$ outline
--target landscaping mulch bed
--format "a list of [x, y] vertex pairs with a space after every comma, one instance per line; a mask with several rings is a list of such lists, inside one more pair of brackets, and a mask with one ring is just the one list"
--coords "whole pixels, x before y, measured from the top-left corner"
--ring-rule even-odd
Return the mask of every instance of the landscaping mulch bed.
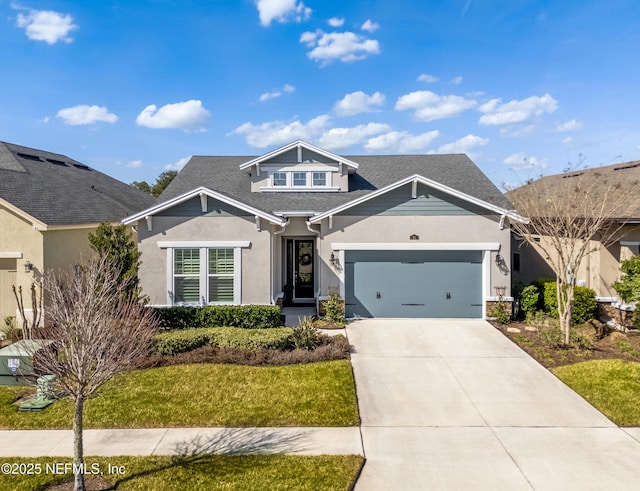
[[138, 368], [150, 368], [182, 364], [205, 363], [233, 364], [255, 366], [277, 366], [337, 360], [350, 358], [350, 346], [348, 340], [342, 336], [325, 336], [320, 338], [320, 345], [312, 350], [297, 349], [289, 350], [259, 349], [261, 350], [220, 348], [208, 345], [191, 351], [175, 355], [153, 355], [144, 360]]
[[[591, 339], [593, 344], [592, 348], [587, 349], [576, 346], [550, 346], [541, 335], [541, 330], [546, 328], [541, 327], [536, 330], [531, 330], [531, 326], [524, 322], [514, 322], [504, 325], [493, 322], [495, 327], [540, 363], [548, 369], [585, 361], [607, 359], [620, 359], [640, 362], [640, 330], [631, 330], [625, 333], [614, 330], [607, 330], [602, 337], [595, 329], [588, 325], [581, 328], [586, 335]], [[512, 332], [517, 328], [521, 332]]]

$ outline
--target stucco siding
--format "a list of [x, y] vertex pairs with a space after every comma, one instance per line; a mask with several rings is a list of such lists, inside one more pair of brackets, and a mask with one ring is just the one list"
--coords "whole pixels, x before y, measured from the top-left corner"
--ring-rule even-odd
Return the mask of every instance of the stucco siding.
[[167, 284], [167, 249], [159, 247], [158, 242], [203, 241], [250, 241], [250, 247], [241, 249], [241, 304], [271, 304], [271, 241], [268, 223], [263, 222], [261, 231], [258, 231], [253, 217], [249, 218], [223, 216], [219, 217], [203, 216], [190, 218], [154, 216], [152, 231], [148, 231], [146, 223], [142, 220], [138, 225], [139, 247], [141, 252], [140, 283], [144, 294], [148, 295], [152, 305], [168, 305], [168, 292], [172, 286]]
[[[22, 286], [24, 291], [28, 291], [33, 280], [38, 278], [44, 269], [43, 250], [43, 237], [40, 231], [35, 230], [32, 224], [7, 209], [0, 207], [0, 253], [7, 254], [18, 254], [22, 257], [13, 258], [12, 267], [14, 263], [16, 274], [3, 274], [4, 281], [0, 286], [5, 292], [11, 289], [11, 283], [15, 283], [17, 287]], [[5, 315], [15, 315], [15, 304], [12, 309], [8, 307], [9, 302], [5, 302], [5, 311], [0, 314]], [[26, 272], [23, 265], [28, 261], [33, 265], [33, 272]]]
[[88, 238], [88, 233], [95, 232], [96, 228], [59, 230], [43, 232], [44, 244], [44, 266], [46, 270], [64, 270], [70, 268], [74, 265], [86, 260], [95, 253], [91, 248]]

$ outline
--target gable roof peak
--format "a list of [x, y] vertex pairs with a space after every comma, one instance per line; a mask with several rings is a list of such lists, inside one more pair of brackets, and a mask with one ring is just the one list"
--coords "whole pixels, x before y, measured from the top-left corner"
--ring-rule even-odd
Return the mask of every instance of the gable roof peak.
[[242, 164], [238, 167], [242, 170], [250, 171], [255, 166], [297, 148], [299, 157], [297, 161], [302, 162], [302, 151], [303, 149], [323, 156], [340, 164], [345, 165], [348, 169], [349, 173], [355, 172], [359, 166], [356, 162], [330, 152], [302, 140], [296, 140], [286, 145], [282, 146]]

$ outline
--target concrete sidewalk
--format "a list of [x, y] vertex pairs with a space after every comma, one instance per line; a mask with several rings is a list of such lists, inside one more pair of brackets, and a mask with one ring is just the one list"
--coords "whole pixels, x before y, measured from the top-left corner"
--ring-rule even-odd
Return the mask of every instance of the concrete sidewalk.
[[[254, 453], [269, 454], [282, 453], [299, 455], [346, 454], [363, 454], [360, 431], [358, 427], [332, 427], [328, 428], [309, 427], [305, 428], [197, 428], [84, 430], [84, 452], [86, 456], [151, 455], [190, 455], [202, 453], [217, 454], [249, 454]], [[0, 430], [0, 457], [73, 456], [73, 432], [69, 430]]]
[[489, 324], [481, 320], [371, 319], [351, 323], [346, 329], [353, 348], [352, 361], [356, 382], [366, 462], [355, 490], [369, 491], [397, 489], [408, 490], [469, 490], [480, 489], [503, 490], [631, 490], [640, 487], [640, 429], [620, 429]]

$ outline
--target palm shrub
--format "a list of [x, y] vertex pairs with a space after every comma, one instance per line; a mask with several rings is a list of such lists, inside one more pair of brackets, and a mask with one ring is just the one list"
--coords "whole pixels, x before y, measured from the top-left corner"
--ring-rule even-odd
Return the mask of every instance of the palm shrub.
[[312, 350], [319, 344], [320, 336], [317, 329], [315, 327], [312, 319], [304, 317], [297, 326], [293, 327], [293, 331], [291, 335], [291, 340], [295, 348], [298, 349]]
[[328, 298], [324, 301], [325, 313], [325, 319], [328, 321], [338, 325], [341, 325], [345, 323], [344, 306], [344, 301], [341, 297], [337, 288], [328, 288]]

